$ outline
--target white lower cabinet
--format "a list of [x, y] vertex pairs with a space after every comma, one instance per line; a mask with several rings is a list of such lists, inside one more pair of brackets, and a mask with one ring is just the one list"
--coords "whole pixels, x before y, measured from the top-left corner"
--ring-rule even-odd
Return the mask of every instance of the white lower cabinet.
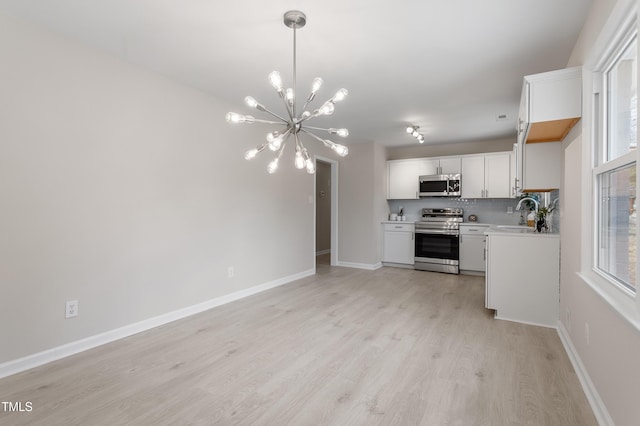
[[415, 248], [414, 235], [414, 223], [385, 223], [383, 226], [383, 249], [382, 260], [383, 262], [407, 265], [414, 265], [414, 252]]
[[489, 225], [479, 224], [471, 224], [467, 223], [460, 225], [460, 238], [459, 268], [462, 273], [466, 271], [475, 272], [485, 272], [485, 237], [484, 232], [488, 229]]
[[486, 288], [485, 306], [496, 311], [495, 318], [556, 328], [559, 318], [559, 236], [546, 234], [527, 234], [527, 235], [491, 232], [487, 235]]

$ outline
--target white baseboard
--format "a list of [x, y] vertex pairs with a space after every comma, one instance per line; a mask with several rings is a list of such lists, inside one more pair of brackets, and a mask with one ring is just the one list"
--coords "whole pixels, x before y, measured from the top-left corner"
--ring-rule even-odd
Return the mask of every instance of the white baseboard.
[[575, 370], [589, 403], [597, 420], [599, 425], [615, 425], [604, 403], [599, 395], [570, 338], [569, 334], [561, 321], [558, 321], [557, 331], [563, 345]]
[[331, 249], [327, 249], [325, 250], [317, 251], [316, 254], [316, 256], [318, 256], [326, 254], [330, 254], [331, 253]]
[[50, 349], [24, 357], [6, 362], [0, 364], [0, 378], [6, 377], [75, 354], [166, 324], [255, 294], [286, 284], [311, 275], [315, 275], [315, 268], [305, 271], [219, 297], [194, 305], [154, 317], [132, 324], [92, 336]]
[[380, 262], [379, 262], [375, 264], [368, 264], [360, 263], [348, 262], [338, 261], [337, 267], [338, 266], [347, 267], [352, 268], [370, 270], [376, 270], [382, 267], [382, 263]]

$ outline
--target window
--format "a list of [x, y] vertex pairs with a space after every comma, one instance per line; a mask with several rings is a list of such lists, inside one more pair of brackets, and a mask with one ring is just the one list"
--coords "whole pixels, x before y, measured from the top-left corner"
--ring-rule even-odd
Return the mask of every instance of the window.
[[597, 260], [597, 267], [612, 280], [630, 290], [635, 292], [636, 274], [636, 231], [635, 190], [636, 168], [634, 164], [598, 174], [598, 188], [600, 203], [598, 214], [599, 220], [599, 244]]
[[601, 120], [603, 128], [598, 145], [599, 150], [594, 169], [596, 229], [595, 235], [596, 239], [594, 258], [594, 266], [597, 271], [615, 285], [634, 295], [637, 289], [636, 278], [637, 250], [636, 227], [636, 195], [637, 101], [637, 36], [635, 31], [622, 40], [618, 48], [604, 67], [602, 74], [602, 85], [605, 89]]

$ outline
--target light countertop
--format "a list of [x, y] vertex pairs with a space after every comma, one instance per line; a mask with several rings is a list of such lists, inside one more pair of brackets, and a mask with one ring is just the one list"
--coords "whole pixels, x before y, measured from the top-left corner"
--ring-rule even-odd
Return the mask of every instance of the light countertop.
[[560, 234], [556, 232], [537, 232], [532, 228], [523, 226], [499, 225], [491, 225], [486, 232], [485, 230], [485, 235], [498, 235], [507, 236], [505, 235], [531, 238], [529, 237], [548, 238], [559, 238]]

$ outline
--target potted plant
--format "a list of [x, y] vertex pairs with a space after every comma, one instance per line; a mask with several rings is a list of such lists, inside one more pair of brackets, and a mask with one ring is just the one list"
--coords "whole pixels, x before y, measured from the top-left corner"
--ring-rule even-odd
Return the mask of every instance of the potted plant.
[[536, 230], [541, 233], [543, 228], [546, 229], [547, 225], [546, 224], [546, 217], [549, 212], [550, 214], [550, 210], [546, 207], [540, 207], [537, 213], [537, 217]]

